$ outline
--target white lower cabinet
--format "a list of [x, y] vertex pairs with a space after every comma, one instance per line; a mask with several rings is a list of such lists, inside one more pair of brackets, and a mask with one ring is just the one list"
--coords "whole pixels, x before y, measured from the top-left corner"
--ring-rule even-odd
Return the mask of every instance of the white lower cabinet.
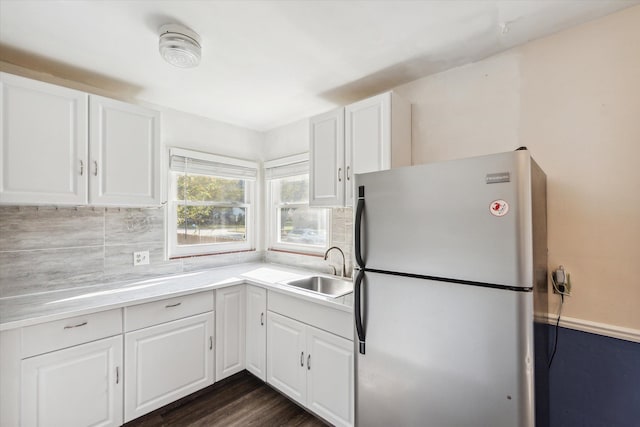
[[302, 405], [306, 405], [306, 379], [305, 358], [306, 342], [305, 337], [306, 325], [295, 320], [268, 311], [267, 316], [267, 382], [275, 387], [288, 396]]
[[266, 382], [266, 334], [267, 296], [266, 289], [250, 285], [246, 285], [246, 353], [246, 369], [260, 379]]
[[354, 368], [353, 343], [343, 338], [310, 326], [307, 326], [307, 407], [325, 419], [330, 421], [337, 426], [349, 426], [353, 424]]
[[122, 335], [104, 339], [24, 359], [22, 363], [21, 426], [81, 427], [92, 426], [120, 426], [123, 422], [123, 410]]
[[215, 303], [216, 319], [216, 371], [215, 380], [218, 381], [245, 369], [245, 337], [246, 309], [245, 284], [218, 289], [216, 291]]
[[206, 291], [127, 307], [124, 311], [125, 349], [125, 384], [124, 417], [127, 422], [198, 390], [213, 384], [214, 372], [214, 311], [213, 291]]
[[354, 417], [354, 384], [353, 343], [346, 339], [281, 315], [268, 311], [267, 354], [267, 382], [294, 400], [322, 417], [336, 426], [352, 426]]

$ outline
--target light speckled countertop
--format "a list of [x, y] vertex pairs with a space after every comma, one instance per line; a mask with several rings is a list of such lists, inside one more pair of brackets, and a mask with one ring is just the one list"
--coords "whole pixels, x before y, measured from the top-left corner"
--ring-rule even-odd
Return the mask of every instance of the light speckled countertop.
[[229, 266], [194, 272], [130, 281], [104, 284], [58, 291], [16, 297], [0, 298], [0, 331], [116, 308], [123, 307], [208, 290], [245, 283], [263, 287], [282, 293], [294, 294], [298, 297], [343, 311], [351, 312], [353, 305], [352, 293], [336, 299], [282, 284], [283, 281], [310, 276], [318, 273], [275, 264], [259, 263], [249, 263]]

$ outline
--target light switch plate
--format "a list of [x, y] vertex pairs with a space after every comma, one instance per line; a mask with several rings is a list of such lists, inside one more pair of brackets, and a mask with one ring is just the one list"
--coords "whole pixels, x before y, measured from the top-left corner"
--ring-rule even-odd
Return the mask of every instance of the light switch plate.
[[133, 253], [133, 265], [135, 266], [144, 265], [148, 265], [149, 263], [149, 251], [139, 251]]

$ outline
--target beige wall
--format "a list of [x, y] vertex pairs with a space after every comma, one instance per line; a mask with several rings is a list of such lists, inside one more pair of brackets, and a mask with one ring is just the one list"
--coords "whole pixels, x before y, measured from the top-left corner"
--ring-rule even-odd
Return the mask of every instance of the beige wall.
[[[418, 163], [511, 150], [525, 144], [548, 176], [548, 222], [549, 268], [562, 264], [570, 273], [574, 292], [565, 301], [563, 316], [640, 330], [640, 7], [635, 7], [525, 45], [482, 61], [415, 81], [397, 88], [398, 92], [413, 103], [413, 147], [414, 163]], [[558, 298], [552, 296], [550, 310], [556, 310]]]

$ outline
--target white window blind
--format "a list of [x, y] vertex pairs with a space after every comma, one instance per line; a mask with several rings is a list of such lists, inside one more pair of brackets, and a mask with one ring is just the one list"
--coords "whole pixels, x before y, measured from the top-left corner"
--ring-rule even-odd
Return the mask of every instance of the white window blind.
[[302, 154], [300, 155], [291, 156], [284, 158], [265, 162], [265, 179], [275, 179], [295, 176], [304, 175], [309, 173], [309, 169], [308, 154]]
[[171, 149], [170, 168], [171, 171], [180, 172], [188, 174], [208, 175], [222, 177], [232, 179], [242, 179], [255, 181], [257, 178], [258, 170], [257, 163], [249, 161], [195, 152], [189, 152], [179, 149]]

